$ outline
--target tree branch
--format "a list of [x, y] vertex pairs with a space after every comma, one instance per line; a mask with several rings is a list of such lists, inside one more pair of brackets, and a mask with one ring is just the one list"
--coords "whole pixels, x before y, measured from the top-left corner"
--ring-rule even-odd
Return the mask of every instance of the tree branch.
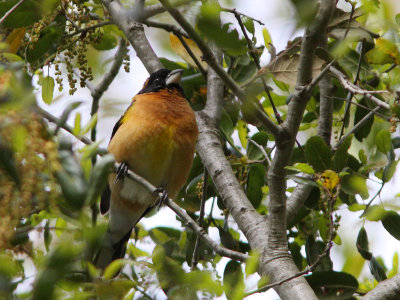
[[305, 184], [298, 184], [294, 191], [292, 193], [289, 197], [287, 201], [287, 206], [286, 211], [287, 209], [286, 218], [286, 222], [288, 226], [292, 223], [297, 214], [300, 209], [304, 204], [304, 203], [312, 189], [312, 186]]
[[349, 81], [343, 73], [335, 68], [336, 67], [331, 66], [329, 69], [332, 74], [339, 80], [345, 89], [353, 93], [354, 94], [359, 94], [364, 95], [364, 96], [372, 101], [379, 106], [386, 109], [390, 109], [390, 105], [385, 102], [372, 95], [373, 93], [377, 94], [378, 93], [387, 93], [387, 91], [383, 90], [371, 91], [365, 90], [356, 85]]
[[[286, 220], [287, 216], [286, 209], [286, 175], [285, 166], [287, 166], [291, 157], [296, 137], [307, 103], [312, 93], [305, 88], [312, 82], [312, 68], [316, 49], [325, 31], [325, 29], [335, 8], [336, 0], [327, 0], [320, 5], [316, 16], [311, 24], [307, 28], [302, 40], [299, 63], [297, 81], [293, 97], [289, 104], [287, 116], [285, 121], [282, 125], [287, 132], [286, 138], [281, 140], [276, 140], [276, 153], [268, 172], [269, 192], [270, 197], [268, 222], [269, 236], [267, 242], [264, 246], [266, 254], [260, 267], [264, 269], [261, 273], [270, 275], [272, 282], [278, 282], [288, 277], [295, 275], [298, 271], [291, 258], [286, 258], [284, 255], [288, 253], [286, 232]], [[284, 284], [275, 288], [280, 296], [285, 295], [287, 299], [298, 299], [300, 294], [305, 299], [316, 299], [315, 294], [303, 277], [299, 277], [290, 282], [290, 289]], [[281, 259], [274, 259], [274, 257], [284, 257]], [[285, 270], [282, 270], [282, 266], [285, 266]]]
[[361, 300], [395, 300], [399, 299], [400, 289], [400, 274], [398, 274], [393, 277], [389, 279], [387, 279], [381, 282], [373, 289], [361, 298]]
[[103, 5], [108, 9], [112, 20], [123, 32], [135, 50], [137, 55], [141, 60], [148, 72], [152, 73], [163, 67], [157, 56], [148, 41], [145, 35], [143, 25], [139, 20], [143, 11], [143, 4], [139, 0], [132, 10], [127, 10], [118, 0], [102, 0]]
[[[326, 144], [330, 146], [332, 130], [333, 114], [333, 102], [331, 98], [330, 99], [332, 88], [331, 79], [329, 75], [325, 74], [321, 79], [319, 83], [320, 95], [320, 112], [318, 122], [318, 127], [317, 134], [324, 140]], [[324, 37], [321, 43], [322, 47], [326, 48], [327, 44], [327, 39]]]

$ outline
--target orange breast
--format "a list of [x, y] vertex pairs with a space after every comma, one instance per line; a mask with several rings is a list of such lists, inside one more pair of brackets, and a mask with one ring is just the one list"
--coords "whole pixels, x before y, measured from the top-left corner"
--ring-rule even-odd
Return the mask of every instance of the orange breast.
[[126, 113], [120, 126], [110, 142], [108, 150], [113, 154], [118, 162], [126, 162], [132, 170], [150, 181], [154, 186], [166, 188], [170, 197], [174, 197], [185, 182], [191, 167], [195, 149], [195, 144], [198, 133], [194, 113], [185, 99], [175, 94], [167, 92], [159, 92], [137, 95], [134, 103]]

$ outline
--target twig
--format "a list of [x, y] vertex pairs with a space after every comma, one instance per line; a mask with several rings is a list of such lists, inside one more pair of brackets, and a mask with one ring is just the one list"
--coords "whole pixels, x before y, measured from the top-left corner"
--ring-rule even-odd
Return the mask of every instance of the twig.
[[382, 182], [380, 187], [376, 194], [372, 197], [370, 201], [367, 203], [364, 211], [366, 211], [372, 203], [381, 192], [385, 184], [385, 182]]
[[348, 132], [337, 142], [333, 148], [335, 150], [337, 150], [339, 147], [348, 136], [352, 134], [358, 130], [367, 122], [369, 118], [373, 116], [381, 107], [378, 106], [375, 108], [366, 115], [365, 115], [363, 119], [362, 119]]
[[172, 24], [163, 23], [150, 20], [144, 20], [143, 23], [144, 24], [149, 27], [151, 27], [163, 29], [168, 32], [171, 32], [178, 36], [180, 35], [185, 37], [188, 38], [190, 37], [183, 31], [183, 30]]
[[[161, 5], [159, 4], [153, 4], [155, 5], [150, 5], [145, 7], [144, 11], [142, 12], [141, 19], [144, 20], [145, 20], [158, 14], [163, 13], [167, 10]], [[187, 4], [188, 4], [193, 1], [191, 0], [177, 0], [179, 1], [174, 1], [173, 5], [176, 7], [181, 6]]]
[[[198, 222], [200, 227], [203, 228], [204, 214], [205, 214], [204, 209], [205, 211], [205, 203], [207, 199], [208, 178], [208, 172], [206, 168], [204, 168], [204, 174], [203, 181], [202, 194], [200, 206], [200, 212]], [[193, 252], [193, 255], [191, 264], [191, 268], [193, 271], [196, 267], [198, 263], [198, 254], [200, 247], [201, 243], [199, 234], [198, 236], [197, 234], [195, 245]]]
[[387, 73], [394, 69], [397, 65], [398, 64], [393, 63], [389, 68], [383, 71], [383, 73]]
[[[344, 129], [346, 125], [350, 110], [350, 106], [352, 102], [353, 93], [349, 91], [346, 98], [348, 101], [346, 104], [343, 118], [343, 122], [339, 136], [339, 140], [343, 135], [344, 133]], [[364, 51], [364, 42], [361, 42], [361, 49], [359, 58], [358, 62], [356, 75], [354, 79], [353, 84], [357, 84], [358, 79], [360, 74], [361, 68], [362, 59]]]
[[[163, 203], [167, 206], [173, 211], [184, 221], [186, 225], [194, 231], [205, 243], [219, 255], [243, 262], [248, 259], [248, 255], [232, 250], [226, 248], [221, 246], [213, 240], [211, 238], [184, 210], [171, 199], [169, 198], [165, 199]], [[126, 176], [137, 182], [147, 189], [150, 193], [155, 194], [159, 190], [149, 182], [142, 177], [136, 174], [129, 169]], [[64, 129], [70, 133], [75, 137], [84, 143], [89, 145], [94, 143], [89, 138], [76, 136], [72, 133], [72, 128], [66, 124], [61, 124], [60, 127]], [[51, 122], [57, 124], [60, 120], [56, 117], [39, 107], [36, 107], [37, 111], [44, 117]], [[114, 169], [117, 170], [119, 165], [117, 162], [114, 166]], [[106, 151], [102, 149], [101, 153], [106, 153]], [[162, 193], [159, 193], [159, 196], [162, 196]], [[98, 154], [101, 156], [103, 154]]]
[[[344, 101], [348, 103], [362, 108], [370, 112], [374, 111], [370, 108], [357, 102], [354, 102], [350, 100], [343, 98], [334, 96], [330, 96], [329, 98], [339, 100]], [[374, 114], [378, 117], [379, 117], [384, 120], [389, 121], [390, 121], [390, 117], [388, 117], [380, 113], [375, 111]]]
[[[234, 94], [244, 103], [250, 102], [248, 98], [244, 92], [240, 87], [224, 69], [223, 67], [218, 64], [211, 50], [192, 26], [188, 22], [177, 9], [174, 8], [168, 0], [160, 0], [160, 1], [170, 14], [187, 33], [199, 47], [203, 54], [203, 58], [215, 71], [225, 83], [227, 87], [231, 89]], [[268, 131], [269, 131], [276, 137], [282, 133], [281, 127], [276, 124], [258, 107], [253, 103], [255, 111], [254, 114]]]
[[[73, 130], [73, 128], [64, 122], [60, 125], [60, 119], [51, 114], [40, 107], [39, 106], [35, 108], [36, 111], [46, 119], [51, 122], [58, 125], [61, 128], [68, 132], [79, 140], [83, 143], [87, 145], [89, 145], [93, 143], [90, 139], [85, 136], [78, 136], [74, 135]], [[99, 148], [100, 152], [105, 153], [106, 151], [105, 149]]]
[[205, 79], [207, 80], [207, 73], [204, 69], [199, 61], [196, 56], [191, 49], [187, 44], [183, 37], [179, 34], [177, 36], [183, 46], [187, 52], [193, 60], [200, 71]]
[[237, 11], [236, 9], [233, 9], [221, 7], [222, 11], [233, 13], [236, 16], [237, 13], [239, 16], [243, 16], [248, 18], [254, 21], [263, 26], [264, 26], [266, 25], [262, 22], [261, 21], [249, 16]]
[[309, 85], [308, 85], [303, 88], [307, 91], [306, 92], [310, 93], [313, 89], [320, 81], [329, 70], [330, 67], [335, 63], [336, 59], [337, 58], [335, 58], [327, 64], [321, 72], [311, 81]]
[[0, 20], [0, 25], [2, 24], [4, 20], [20, 6], [25, 0], [20, 0], [19, 2], [15, 4], [11, 9], [6, 12]]
[[79, 26], [77, 26], [72, 20], [70, 21], [76, 29], [76, 31], [72, 33], [65, 35], [64, 37], [68, 38], [78, 34], [86, 32], [101, 27], [108, 25], [110, 25], [115, 24], [111, 21], [109, 21], [101, 22], [97, 24], [83, 28], [79, 28]]
[[386, 109], [390, 109], [390, 105], [385, 102], [372, 95], [374, 93], [376, 94], [381, 93], [387, 93], [387, 91], [383, 90], [371, 91], [365, 90], [354, 84], [349, 81], [342, 72], [332, 66], [329, 69], [332, 74], [334, 74], [337, 79], [342, 83], [343, 87], [354, 94], [359, 94], [364, 95], [364, 96], [372, 101], [379, 106]]
[[271, 166], [271, 161], [269, 157], [264, 148], [253, 140], [252, 139], [248, 139], [248, 141], [258, 148], [262, 153], [264, 155], [264, 159], [265, 160], [259, 161], [263, 163], [266, 160], [269, 166], [270, 164]]
[[[249, 49], [249, 53], [253, 59], [254, 63], [255, 63], [258, 70], [262, 69], [261, 68], [261, 67], [259, 59], [256, 54], [256, 50], [254, 47], [253, 43], [248, 36], [247, 32], [243, 23], [241, 19], [241, 13], [237, 12], [235, 8], [229, 11], [232, 12], [237, 20], [243, 34], [247, 43]], [[262, 75], [261, 77], [259, 77], [262, 82], [264, 90], [266, 93], [274, 113], [276, 119], [279, 125], [283, 122], [281, 117], [274, 103], [265, 79]]]

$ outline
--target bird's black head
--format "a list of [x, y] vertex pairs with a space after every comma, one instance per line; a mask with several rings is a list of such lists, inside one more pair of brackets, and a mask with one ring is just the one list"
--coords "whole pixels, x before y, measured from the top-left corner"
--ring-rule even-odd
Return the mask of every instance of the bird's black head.
[[156, 92], [162, 89], [178, 89], [183, 94], [183, 90], [180, 83], [181, 82], [181, 78], [183, 71], [182, 69], [177, 69], [172, 71], [167, 69], [161, 69], [149, 75], [150, 76], [146, 81], [142, 89], [139, 93], [140, 94], [148, 93], [152, 92]]

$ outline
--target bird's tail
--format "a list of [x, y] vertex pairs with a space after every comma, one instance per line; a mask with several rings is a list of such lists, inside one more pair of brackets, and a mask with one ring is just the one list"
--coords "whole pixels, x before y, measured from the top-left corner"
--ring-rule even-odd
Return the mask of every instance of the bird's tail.
[[126, 250], [126, 246], [131, 234], [133, 227], [122, 237], [122, 239], [115, 243], [113, 243], [112, 238], [112, 234], [109, 229], [108, 229], [103, 241], [103, 244], [96, 256], [94, 260], [94, 263], [97, 268], [105, 269], [109, 263], [110, 263], [114, 260], [124, 257]]

